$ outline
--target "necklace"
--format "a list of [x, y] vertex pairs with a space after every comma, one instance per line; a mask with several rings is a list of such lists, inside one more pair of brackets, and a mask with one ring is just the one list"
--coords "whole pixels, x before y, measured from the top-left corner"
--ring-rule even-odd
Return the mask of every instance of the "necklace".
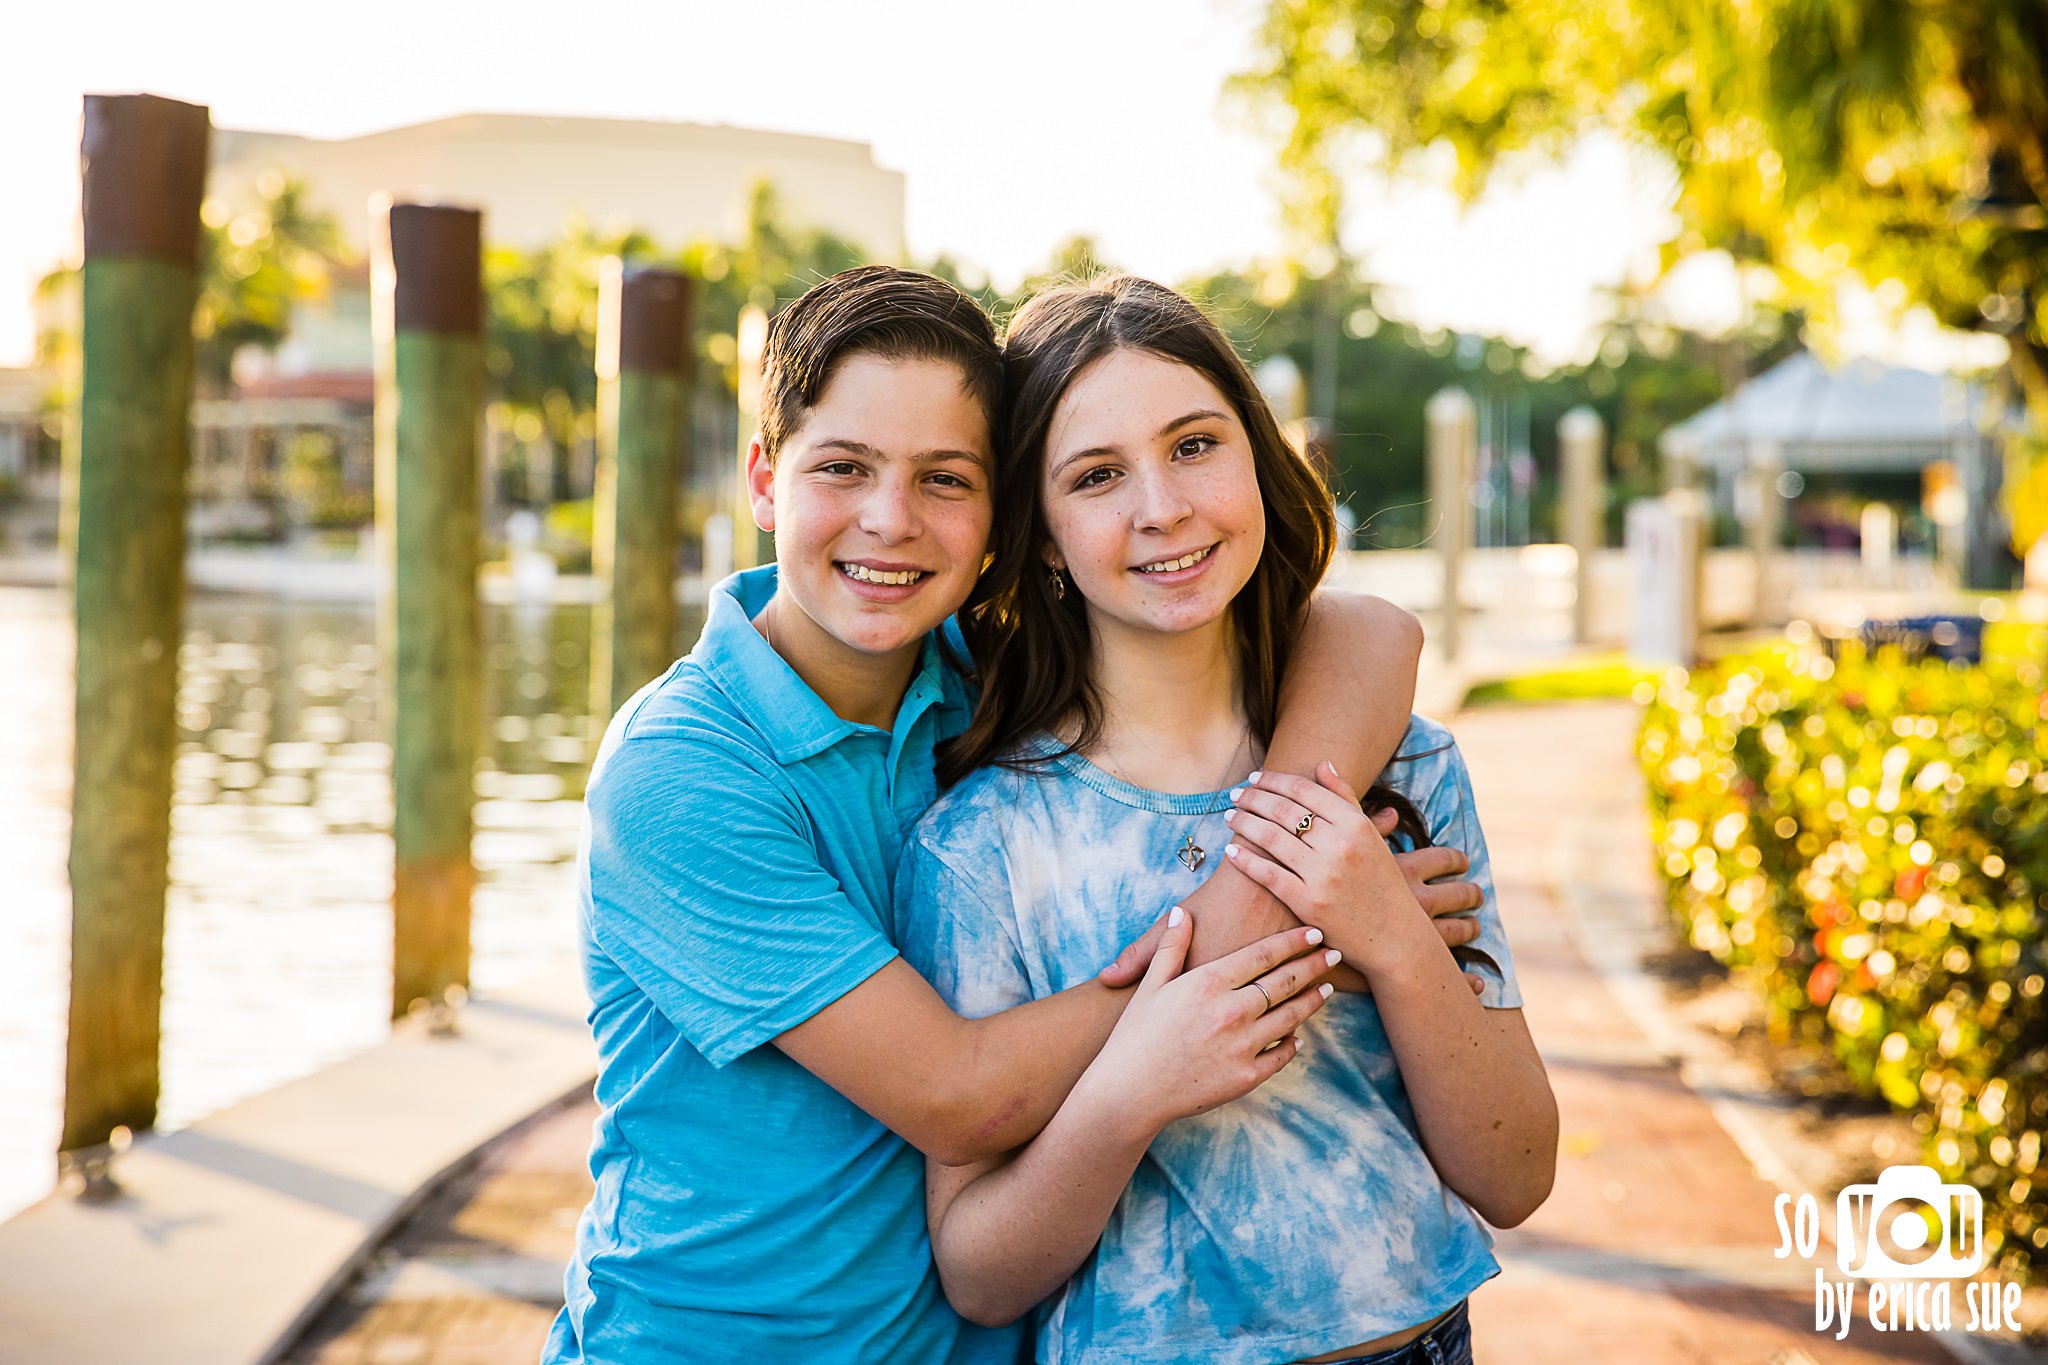
[[[1174, 853], [1175, 859], [1191, 874], [1198, 873], [1206, 860], [1206, 850], [1194, 841], [1192, 833], [1184, 833], [1181, 843]], [[1240, 769], [1239, 753], [1247, 748], [1249, 737], [1248, 719], [1229, 755], [1223, 772], [1210, 789], [1217, 789]], [[1112, 775], [1134, 787], [1143, 786], [1133, 780], [1103, 754], [1099, 761]]]

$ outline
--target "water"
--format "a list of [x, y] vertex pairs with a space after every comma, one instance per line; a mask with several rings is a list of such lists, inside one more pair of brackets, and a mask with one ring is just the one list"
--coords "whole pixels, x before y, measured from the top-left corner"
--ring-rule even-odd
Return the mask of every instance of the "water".
[[[390, 757], [380, 721], [379, 663], [372, 608], [205, 596], [189, 602], [182, 656], [165, 969], [160, 1127], [171, 1128], [377, 1043], [388, 1029], [390, 954]], [[0, 1219], [49, 1191], [59, 1128], [69, 949], [68, 850], [74, 643], [67, 598], [54, 590], [0, 589], [0, 807], [0, 861], [9, 881], [0, 898]], [[573, 865], [584, 776], [601, 722], [588, 711], [587, 606], [485, 607], [488, 737], [477, 777], [472, 981], [482, 990], [519, 980], [573, 950]], [[683, 640], [695, 638], [699, 617], [684, 621]]]

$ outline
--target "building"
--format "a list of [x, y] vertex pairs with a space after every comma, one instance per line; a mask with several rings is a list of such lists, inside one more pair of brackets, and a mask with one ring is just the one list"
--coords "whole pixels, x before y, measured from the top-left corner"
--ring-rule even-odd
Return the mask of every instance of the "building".
[[[642, 231], [667, 248], [698, 239], [737, 241], [743, 236], [754, 187], [769, 182], [790, 219], [830, 231], [878, 260], [899, 259], [904, 251], [904, 176], [876, 164], [866, 143], [721, 126], [472, 113], [336, 141], [232, 128], [215, 130], [209, 193], [231, 209], [258, 201], [267, 181], [280, 176], [302, 183], [308, 210], [331, 215], [358, 265], [336, 272], [327, 297], [295, 310], [288, 339], [271, 355], [236, 364], [236, 393], [195, 407], [195, 533], [271, 536], [348, 522], [366, 505], [370, 462], [371, 316], [367, 258], [374, 196], [480, 208], [486, 242], [530, 249], [544, 246], [578, 218], [600, 232]], [[571, 494], [588, 493], [592, 451], [539, 449], [546, 441], [519, 440], [493, 422], [487, 432], [486, 462], [496, 471], [516, 444], [521, 468], [563, 469]], [[699, 448], [732, 444], [731, 414], [699, 414]]]
[[763, 178], [773, 184], [794, 218], [831, 230], [880, 260], [899, 259], [904, 251], [904, 175], [877, 165], [866, 143], [714, 125], [473, 113], [336, 141], [248, 130], [217, 129], [213, 140], [212, 194], [231, 203], [250, 201], [263, 175], [280, 172], [305, 182], [311, 208], [331, 213], [358, 254], [367, 246], [372, 195], [464, 205], [483, 209], [487, 240], [528, 248], [543, 245], [579, 215], [600, 231], [642, 229], [664, 244], [699, 238], [734, 240], [742, 230], [751, 187]]
[[0, 368], [0, 489], [16, 490], [30, 478], [38, 463], [35, 456], [44, 439], [44, 395], [50, 384], [50, 377], [38, 369]]
[[56, 542], [61, 480], [57, 417], [48, 404], [57, 376], [43, 369], [0, 367], [0, 551], [42, 547]]

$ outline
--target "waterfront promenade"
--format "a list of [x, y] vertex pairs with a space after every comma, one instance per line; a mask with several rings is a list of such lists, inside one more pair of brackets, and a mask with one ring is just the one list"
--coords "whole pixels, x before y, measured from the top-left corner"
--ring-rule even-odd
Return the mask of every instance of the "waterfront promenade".
[[[1684, 1365], [1743, 1362], [1772, 1365], [2025, 1360], [2028, 1354], [1980, 1346], [1958, 1355], [1924, 1334], [1877, 1332], [1861, 1320], [1845, 1341], [1813, 1330], [1813, 1264], [1774, 1259], [1773, 1198], [1816, 1174], [1772, 1097], [1743, 1093], [1662, 1016], [1629, 958], [1651, 943], [1668, 942], [1654, 895], [1641, 783], [1632, 753], [1636, 708], [1624, 702], [1472, 710], [1453, 721], [1474, 777], [1533, 1035], [1544, 1053], [1562, 1113], [1559, 1170], [1553, 1197], [1525, 1226], [1498, 1235], [1503, 1274], [1474, 1296], [1476, 1351], [1482, 1365]], [[292, 1365], [480, 1365], [533, 1358], [559, 1300], [559, 1274], [588, 1185], [582, 1166], [593, 1111], [586, 1100], [545, 1113], [492, 1147], [474, 1170], [429, 1203], [303, 1340]]]
[[[1840, 1183], [1797, 1157], [1797, 1135], [1772, 1097], [1751, 1100], [1663, 1018], [1640, 961], [1670, 947], [1651, 878], [1643, 791], [1632, 754], [1635, 707], [1621, 703], [1456, 711], [1466, 678], [1504, 676], [1572, 656], [1554, 612], [1480, 614], [1460, 668], [1427, 656], [1417, 707], [1453, 720], [1473, 767], [1535, 1034], [1564, 1110], [1558, 1193], [1528, 1226], [1501, 1236], [1505, 1273], [1474, 1300], [1482, 1360], [1545, 1359], [1611, 1339], [1614, 1360], [1948, 1360], [1926, 1338], [1859, 1332], [1841, 1344], [1812, 1332], [1812, 1267], [1773, 1261], [1775, 1192]], [[278, 1108], [347, 1096], [334, 1083], [434, 1056], [438, 1045], [404, 1033], [373, 1056], [200, 1119], [261, 1085], [247, 1081], [208, 1106], [179, 1099], [198, 1131], [149, 1139], [126, 1168], [149, 1179], [176, 1168], [237, 1179], [260, 1196], [354, 1220], [287, 1268], [261, 1202], [230, 1201], [253, 1234], [238, 1252], [218, 1211], [190, 1203], [178, 1219], [137, 1214], [123, 1304], [133, 1335], [158, 1345], [153, 1361], [253, 1359], [282, 1332], [300, 1327], [294, 1361], [528, 1360], [552, 1315], [586, 1182], [590, 1108], [575, 1084], [589, 1075], [579, 992], [561, 977], [533, 1002], [493, 1016], [490, 998], [561, 955], [583, 745], [580, 676], [563, 670], [580, 607], [495, 608], [495, 771], [481, 774], [479, 962], [485, 1024], [541, 1023], [552, 1059], [542, 1083], [495, 1095], [487, 1115], [461, 1102], [406, 1170], [379, 1170], [332, 1133], [278, 1161]], [[192, 698], [213, 716], [195, 729], [181, 817], [186, 883], [174, 889], [173, 978], [232, 983], [172, 996], [208, 1005], [202, 1019], [241, 1020], [231, 1032], [171, 1031], [171, 1058], [259, 1056], [271, 1067], [311, 1034], [299, 1019], [360, 997], [360, 1049], [381, 1033], [380, 996], [355, 960], [382, 936], [375, 883], [389, 862], [364, 852], [380, 823], [363, 805], [383, 776], [372, 712], [347, 710], [374, 666], [361, 607], [260, 605], [261, 599], [207, 595], [194, 600]], [[13, 793], [27, 878], [30, 946], [12, 965], [34, 1008], [0, 1036], [29, 1077], [55, 1056], [61, 897], [66, 678], [37, 670], [18, 677], [18, 713], [34, 718], [12, 745], [33, 781]], [[204, 1339], [179, 1356], [164, 1313], [192, 1301], [179, 1284], [246, 1308], [248, 1354], [222, 1355]], [[57, 594], [18, 587], [0, 595], [7, 637], [35, 657], [62, 658], [70, 645]], [[62, 1294], [56, 1244], [31, 1243], [27, 1259], [48, 1322], [119, 1327]], [[353, 937], [288, 928], [277, 888], [318, 903], [348, 900]], [[13, 1099], [22, 1171], [44, 1172], [43, 1112], [34, 1090]], [[393, 1093], [362, 1091], [365, 1132], [391, 1129]], [[26, 1297], [21, 1279], [0, 1292], [0, 1330]], [[66, 1228], [91, 1228], [96, 1215], [54, 1200]], [[353, 840], [354, 860], [306, 856], [336, 839]], [[339, 1276], [343, 1288], [323, 1314], [305, 1311]], [[181, 948], [179, 921], [216, 931]], [[453, 1098], [453, 1088], [425, 1084], [421, 1102]], [[204, 1261], [193, 1238], [211, 1238], [222, 1260]], [[261, 1274], [237, 1279], [235, 1257], [247, 1254]], [[200, 1089], [173, 1069], [172, 1098]], [[283, 829], [281, 815], [335, 828]], [[166, 1280], [151, 1255], [187, 1277]]]

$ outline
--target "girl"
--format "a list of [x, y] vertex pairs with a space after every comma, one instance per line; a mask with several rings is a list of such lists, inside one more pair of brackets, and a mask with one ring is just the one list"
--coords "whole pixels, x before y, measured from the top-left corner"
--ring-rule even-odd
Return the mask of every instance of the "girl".
[[[1333, 547], [1333, 509], [1319, 478], [1285, 443], [1242, 363], [1199, 309], [1163, 286], [1127, 277], [1042, 294], [1016, 317], [1004, 351], [1009, 418], [991, 563], [970, 601], [967, 630], [985, 685], [973, 723], [941, 763], [954, 788], [920, 822], [898, 879], [898, 942], [959, 1012], [974, 1017], [1058, 992], [1086, 975], [1218, 856], [1230, 858], [1328, 936], [1327, 962], [1360, 969], [1373, 994], [1340, 996], [1276, 1047], [1300, 1059], [1241, 1101], [1210, 1108], [1186, 1066], [1216, 1019], [1217, 982], [1176, 977], [1172, 952], [1161, 952], [1104, 1049], [1043, 1133], [1020, 1152], [969, 1166], [928, 1165], [928, 1219], [941, 1280], [956, 1309], [975, 1322], [1006, 1323], [1052, 1293], [1038, 1326], [1042, 1361], [1468, 1360], [1463, 1301], [1498, 1269], [1475, 1209], [1500, 1226], [1520, 1222], [1547, 1194], [1554, 1165], [1555, 1106], [1524, 1024], [1507, 946], [1489, 893], [1476, 939], [1490, 983], [1475, 1000], [1350, 788], [1325, 764], [1318, 784], [1258, 775], [1288, 648]], [[1491, 887], [1463, 767], [1442, 728], [1415, 719], [1388, 781], [1414, 801], [1429, 838], [1465, 848], [1480, 886]], [[1244, 1019], [1270, 1008], [1255, 983], [1228, 991]]]

